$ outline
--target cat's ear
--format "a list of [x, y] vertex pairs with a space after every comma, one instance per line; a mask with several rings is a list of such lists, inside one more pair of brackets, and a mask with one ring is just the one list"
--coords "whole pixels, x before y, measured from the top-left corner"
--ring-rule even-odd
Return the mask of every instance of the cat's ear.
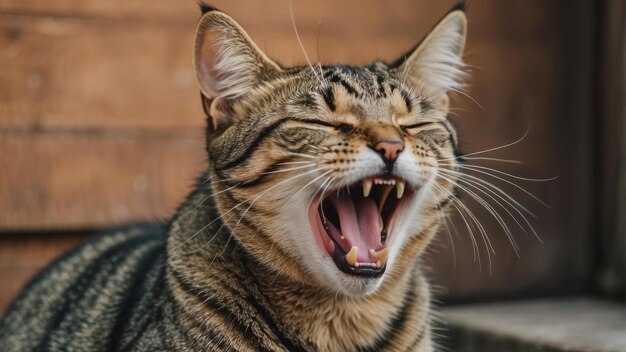
[[465, 44], [467, 29], [467, 21], [464, 10], [464, 5], [458, 5], [443, 18], [419, 44], [391, 65], [398, 77], [421, 92], [428, 94], [443, 108], [447, 110], [447, 92], [451, 90], [457, 90], [462, 88], [466, 72], [462, 70], [464, 66], [462, 56]]
[[[203, 13], [198, 25], [196, 33], [194, 55], [194, 66], [196, 75], [206, 109], [210, 108], [210, 114], [213, 119], [227, 118], [228, 112], [223, 110], [230, 105], [232, 101], [244, 96], [267, 77], [279, 72], [281, 68], [260, 50], [241, 26], [229, 16], [222, 12], [206, 5], [202, 5], [201, 9]], [[219, 120], [213, 124], [222, 124]]]

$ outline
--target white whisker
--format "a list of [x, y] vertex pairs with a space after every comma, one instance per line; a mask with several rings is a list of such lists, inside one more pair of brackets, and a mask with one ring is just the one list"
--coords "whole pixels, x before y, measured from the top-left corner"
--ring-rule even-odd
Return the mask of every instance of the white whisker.
[[[529, 132], [530, 128], [528, 128], [522, 137], [515, 141], [501, 146], [488, 149], [470, 153], [462, 155], [459, 156], [462, 157], [466, 157], [468, 156], [481, 154], [501, 149], [509, 147], [514, 145], [520, 142], [524, 139], [525, 139]], [[455, 157], [443, 159], [439, 159], [439, 161], [453, 160], [457, 159], [456, 155]]]
[[[489, 176], [504, 182], [513, 186], [525, 193], [547, 208], [551, 208], [550, 206], [540, 199], [522, 187], [511, 181], [490, 173], [488, 172], [476, 169], [468, 169], [468, 170]], [[463, 167], [459, 166], [457, 167], [461, 168]]]
[[499, 158], [481, 157], [466, 157], [462, 156], [463, 159], [470, 160], [479, 160], [494, 161], [507, 163], [518, 164], [523, 164], [523, 161], [504, 159]]
[[297, 40], [302, 51], [309, 66], [318, 80], [319, 84], [323, 85], [322, 81], [322, 77], [318, 76], [318, 73], [313, 66], [304, 47], [303, 43], [301, 39], [296, 25], [295, 18], [293, 10], [293, 1], [291, 0], [289, 1], [290, 13], [291, 19], [293, 27]]
[[312, 163], [308, 165], [306, 165], [290, 168], [285, 169], [270, 171], [261, 173], [261, 175], [273, 174], [287, 172], [291, 171], [304, 169], [317, 166], [316, 165]]
[[[490, 204], [477, 194], [469, 189], [446, 177], [441, 174], [438, 174], [438, 178], [439, 177], [445, 180], [454, 184], [473, 198], [491, 214], [501, 227], [503, 229], [515, 251], [515, 253], [519, 258], [519, 248], [513, 236], [511, 231], [508, 226], [504, 220], [500, 215]], [[490, 197], [498, 204], [502, 205], [491, 196], [487, 194]], [[508, 212], [508, 209], [502, 206], [504, 210]], [[515, 221], [517, 222], [517, 220], [514, 216]], [[509, 215], [511, 215], [509, 211]]]

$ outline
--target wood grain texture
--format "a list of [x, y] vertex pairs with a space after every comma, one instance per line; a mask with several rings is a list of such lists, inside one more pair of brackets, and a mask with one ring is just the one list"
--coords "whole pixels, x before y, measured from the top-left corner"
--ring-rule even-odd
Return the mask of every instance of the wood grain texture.
[[201, 136], [180, 138], [139, 135], [121, 136], [119, 132], [108, 135], [32, 133], [20, 135], [0, 136], [0, 169], [4, 170], [0, 182], [0, 223], [5, 230], [18, 229], [42, 229], [99, 228], [132, 221], [163, 219], [171, 214], [193, 186], [205, 164]]

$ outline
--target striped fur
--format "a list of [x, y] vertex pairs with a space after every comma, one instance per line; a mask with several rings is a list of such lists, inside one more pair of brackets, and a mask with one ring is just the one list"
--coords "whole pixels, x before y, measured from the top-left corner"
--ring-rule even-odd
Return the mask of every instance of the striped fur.
[[[3, 351], [101, 351], [432, 351], [429, 287], [423, 276], [419, 258], [437, 230], [454, 191], [452, 180], [439, 178], [438, 169], [456, 170], [458, 136], [447, 118], [447, 91], [460, 86], [465, 26], [465, 15], [458, 8], [446, 16], [420, 45], [392, 65], [378, 62], [366, 67], [344, 65], [283, 68], [260, 51], [241, 27], [225, 14], [205, 5], [198, 29], [194, 60], [208, 121], [207, 144], [210, 166], [197, 187], [166, 226], [130, 227], [102, 235], [55, 262], [27, 286], [0, 322], [0, 345]], [[389, 240], [389, 256], [383, 276], [372, 278], [355, 277], [341, 272], [321, 247], [307, 215], [319, 192], [337, 192], [383, 170], [405, 180], [414, 194], [398, 216]], [[390, 167], [371, 146], [372, 139], [401, 138], [404, 148]]]

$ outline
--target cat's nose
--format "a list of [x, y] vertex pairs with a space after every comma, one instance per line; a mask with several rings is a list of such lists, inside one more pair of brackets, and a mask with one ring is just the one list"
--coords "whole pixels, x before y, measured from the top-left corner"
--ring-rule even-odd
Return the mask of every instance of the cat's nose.
[[373, 149], [379, 153], [385, 162], [388, 166], [393, 165], [397, 159], [399, 154], [404, 150], [404, 143], [400, 140], [383, 140], [375, 143]]
[[385, 173], [392, 173], [394, 165], [400, 154], [404, 149], [404, 143], [402, 135], [399, 129], [392, 125], [377, 121], [371, 121], [366, 125], [365, 132], [369, 141], [369, 147], [379, 154], [385, 163], [386, 168]]

